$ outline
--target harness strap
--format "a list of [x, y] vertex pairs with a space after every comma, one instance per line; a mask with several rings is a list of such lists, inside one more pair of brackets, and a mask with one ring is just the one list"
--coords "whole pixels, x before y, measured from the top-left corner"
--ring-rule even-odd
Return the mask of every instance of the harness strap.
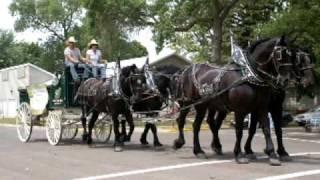
[[242, 84], [242, 83], [247, 82], [247, 77], [244, 77], [240, 79], [239, 80], [232, 83], [231, 85], [224, 89], [212, 95], [209, 95], [202, 98], [194, 103], [191, 104], [187, 106], [185, 106], [181, 108], [180, 108], [178, 112], [188, 109], [192, 107], [203, 103], [210, 100], [211, 99], [219, 96], [226, 92], [232, 88]]

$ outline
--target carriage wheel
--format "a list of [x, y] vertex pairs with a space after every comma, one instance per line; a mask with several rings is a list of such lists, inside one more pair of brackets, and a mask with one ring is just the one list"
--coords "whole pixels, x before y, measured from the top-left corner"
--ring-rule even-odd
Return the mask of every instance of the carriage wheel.
[[76, 124], [72, 124], [70, 125], [69, 125], [63, 128], [63, 132], [62, 134], [63, 138], [65, 138], [69, 140], [73, 140], [77, 135], [78, 131], [78, 126]]
[[24, 102], [22, 103], [21, 103], [19, 108], [16, 120], [16, 124], [18, 136], [21, 142], [28, 142], [30, 139], [32, 131], [33, 124], [32, 123], [32, 116], [30, 107], [28, 103]]
[[99, 119], [95, 124], [94, 130], [96, 138], [99, 142], [105, 142], [105, 143], [109, 141], [111, 136], [112, 130], [112, 125], [111, 121], [106, 120], [102, 119]]
[[62, 120], [61, 116], [62, 112], [60, 111], [50, 111], [48, 117], [47, 116], [46, 129], [46, 134], [48, 141], [51, 145], [56, 145], [60, 142], [62, 135], [62, 124], [61, 120]]

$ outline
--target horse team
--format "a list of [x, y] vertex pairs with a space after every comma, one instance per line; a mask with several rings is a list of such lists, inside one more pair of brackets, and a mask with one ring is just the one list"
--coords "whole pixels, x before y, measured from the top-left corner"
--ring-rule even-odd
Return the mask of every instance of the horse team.
[[[203, 119], [207, 116], [207, 121], [213, 136], [211, 144], [212, 149], [219, 155], [223, 155], [222, 146], [219, 137], [219, 129], [228, 112], [234, 112], [236, 140], [234, 148], [234, 155], [237, 163], [243, 164], [256, 157], [252, 149], [251, 142], [256, 131], [257, 123], [261, 124], [266, 143], [265, 153], [269, 156], [270, 165], [281, 165], [280, 161], [287, 161], [291, 159], [282, 142], [282, 132], [281, 121], [282, 107], [285, 97], [285, 89], [290, 82], [297, 84], [297, 87], [310, 90], [315, 82], [313, 69], [314, 57], [312, 53], [294, 46], [283, 36], [275, 38], [259, 40], [254, 43], [246, 50], [247, 64], [243, 66], [233, 63], [222, 66], [215, 66], [208, 64], [195, 64], [182, 70], [174, 65], [161, 66], [150, 71], [148, 61], [141, 71], [134, 65], [122, 68], [119, 78], [120, 94], [113, 94], [112, 80], [102, 81], [95, 79], [90, 79], [82, 83], [78, 90], [77, 98], [82, 105], [82, 122], [84, 130], [83, 138], [88, 144], [92, 144], [92, 131], [95, 122], [101, 112], [110, 114], [114, 127], [115, 141], [114, 146], [116, 151], [123, 151], [124, 142], [130, 141], [134, 128], [132, 112], [143, 112], [150, 117], [156, 117], [159, 111], [170, 104], [169, 101], [179, 102], [180, 107], [177, 121], [179, 132], [178, 138], [174, 142], [174, 148], [179, 149], [185, 144], [184, 129], [187, 115], [192, 107], [196, 113], [193, 125], [193, 152], [199, 158], [207, 158], [201, 147], [199, 137], [199, 132]], [[140, 140], [141, 144], [148, 144], [146, 136], [150, 128], [154, 136], [154, 146], [162, 146], [159, 140], [155, 124], [147, 123]], [[244, 119], [249, 112], [251, 116], [251, 121], [249, 129], [249, 135], [243, 151], [241, 146]], [[268, 113], [271, 113], [277, 138], [278, 148], [276, 152], [271, 137]], [[93, 114], [87, 129], [86, 122], [86, 117], [89, 112]], [[120, 124], [119, 118], [120, 113], [127, 119]], [[129, 126], [129, 133], [126, 132], [126, 122]], [[94, 94], [89, 92], [94, 90]]]

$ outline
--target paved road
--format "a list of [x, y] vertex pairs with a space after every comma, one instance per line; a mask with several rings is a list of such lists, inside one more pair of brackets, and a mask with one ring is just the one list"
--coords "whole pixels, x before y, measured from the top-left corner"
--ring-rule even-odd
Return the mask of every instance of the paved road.
[[[102, 144], [97, 144], [95, 148], [90, 148], [86, 145], [81, 143], [79, 138], [71, 142], [66, 142], [62, 145], [54, 147], [49, 145], [46, 141], [44, 131], [40, 130], [35, 130], [30, 143], [24, 144], [18, 141], [15, 129], [7, 127], [0, 127], [0, 179], [73, 179], [77, 178], [94, 179], [118, 179], [123, 180], [127, 179], [140, 180], [207, 180], [218, 179], [251, 179], [266, 178], [272, 176], [271, 179], [286, 179], [294, 177], [298, 177], [301, 179], [320, 179], [320, 134], [306, 134], [302, 131], [289, 129], [285, 130], [285, 143], [287, 148], [292, 154], [296, 155], [292, 162], [284, 163], [279, 167], [273, 167], [269, 165], [266, 159], [261, 159], [246, 165], [239, 165], [234, 162], [232, 158], [232, 152], [234, 140], [234, 130], [222, 130], [221, 135], [225, 156], [218, 156], [213, 154], [209, 147], [211, 136], [210, 132], [204, 130], [201, 134], [201, 140], [204, 150], [209, 153], [209, 160], [200, 160], [195, 158], [192, 153], [192, 135], [189, 131], [186, 135], [187, 143], [185, 147], [178, 151], [172, 150], [171, 145], [176, 135], [175, 133], [161, 133], [160, 138], [165, 145], [163, 149], [157, 150], [151, 147], [142, 147], [138, 142], [140, 132], [136, 133], [131, 143], [127, 144], [124, 152], [118, 153], [114, 152], [111, 143], [106, 145]], [[264, 146], [264, 140], [260, 132], [254, 141], [254, 148], [256, 152], [260, 152], [258, 157], [263, 157], [262, 150]]]

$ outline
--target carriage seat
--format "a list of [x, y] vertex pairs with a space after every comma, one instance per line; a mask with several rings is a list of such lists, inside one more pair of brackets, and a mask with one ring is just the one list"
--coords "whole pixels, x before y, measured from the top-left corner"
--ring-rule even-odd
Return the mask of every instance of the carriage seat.
[[[68, 78], [69, 82], [73, 82], [74, 81], [71, 74], [70, 67], [65, 67], [65, 75], [67, 80]], [[84, 71], [85, 71], [84, 67], [79, 67], [75, 68], [78, 75], [80, 79], [84, 79]]]

